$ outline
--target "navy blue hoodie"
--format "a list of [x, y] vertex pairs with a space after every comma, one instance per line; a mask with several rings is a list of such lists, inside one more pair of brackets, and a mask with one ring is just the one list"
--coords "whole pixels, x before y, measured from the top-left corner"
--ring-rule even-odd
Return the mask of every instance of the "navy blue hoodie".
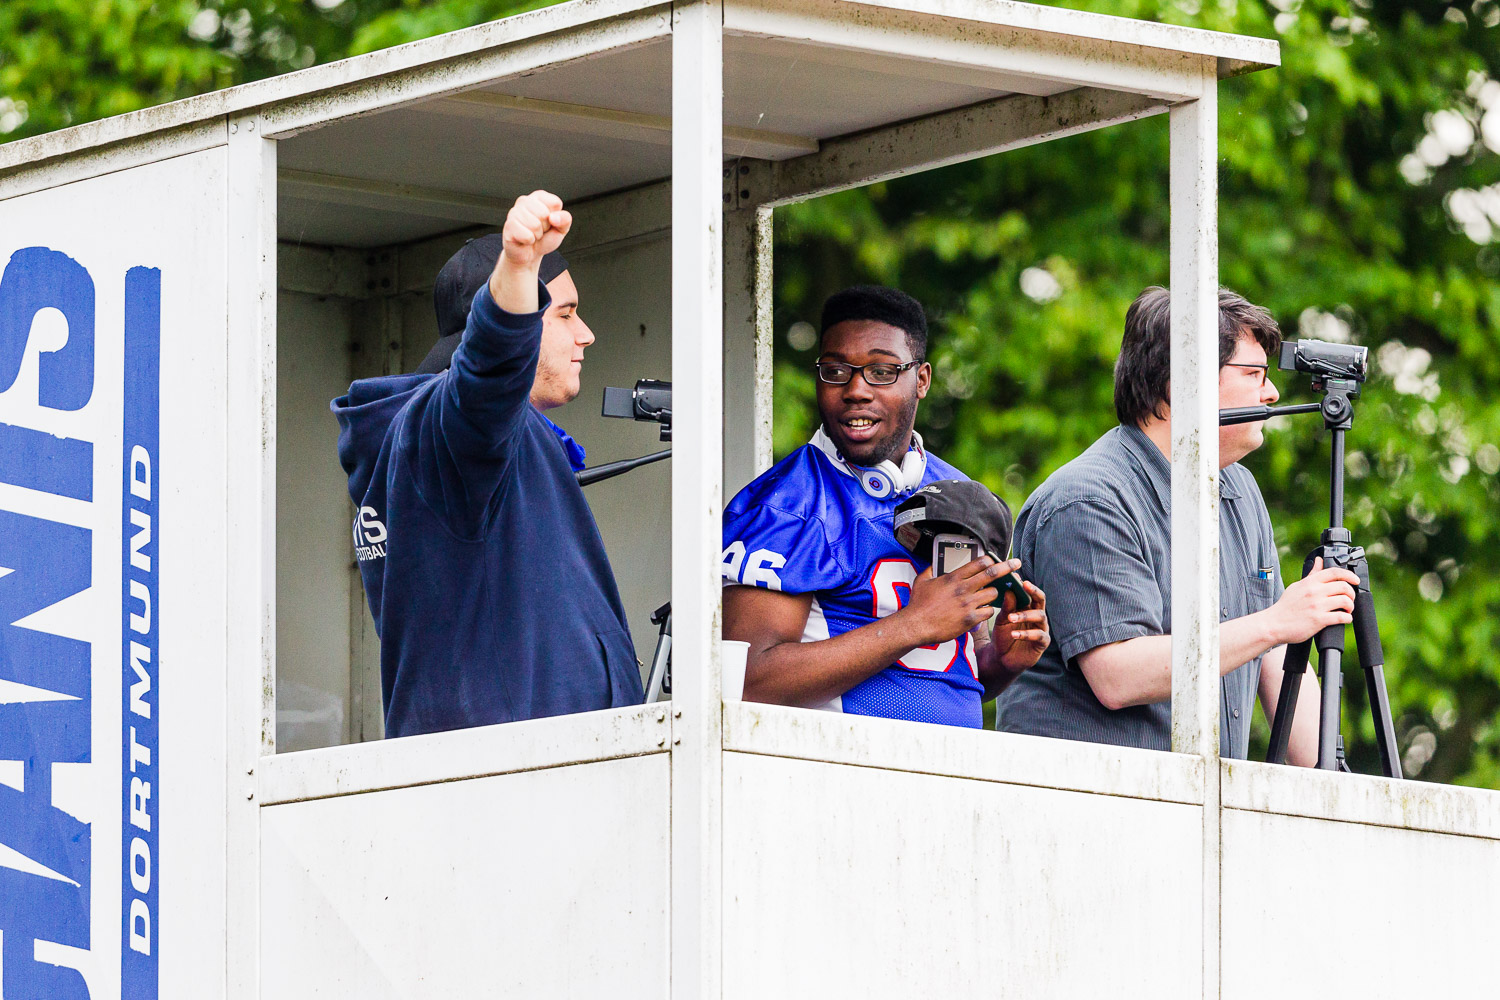
[[529, 403], [549, 295], [539, 282], [540, 310], [523, 316], [503, 312], [484, 287], [475, 296], [464, 335], [448, 370], [437, 375], [405, 375], [359, 380], [331, 406], [340, 423], [339, 454], [358, 511], [353, 528], [355, 552], [379, 636], [387, 737], [394, 737], [641, 703], [643, 693], [628, 625], [598, 529], [575, 477], [568, 453], [549, 421]]

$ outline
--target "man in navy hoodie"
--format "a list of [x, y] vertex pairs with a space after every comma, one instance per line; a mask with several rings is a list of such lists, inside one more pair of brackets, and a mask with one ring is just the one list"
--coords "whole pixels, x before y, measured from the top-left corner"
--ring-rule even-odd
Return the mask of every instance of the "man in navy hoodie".
[[[636, 704], [644, 697], [625, 614], [599, 533], [575, 476], [583, 451], [540, 411], [565, 404], [578, 394], [583, 349], [595, 339], [578, 314], [578, 292], [557, 250], [573, 221], [557, 196], [538, 190], [517, 200], [500, 235], [470, 242], [445, 266], [436, 295], [439, 317], [472, 295], [464, 330], [443, 340], [416, 374], [359, 380], [331, 406], [340, 423], [339, 454], [357, 510], [353, 526], [355, 553], [380, 640], [386, 736], [393, 737]], [[467, 288], [465, 275], [482, 275]]]

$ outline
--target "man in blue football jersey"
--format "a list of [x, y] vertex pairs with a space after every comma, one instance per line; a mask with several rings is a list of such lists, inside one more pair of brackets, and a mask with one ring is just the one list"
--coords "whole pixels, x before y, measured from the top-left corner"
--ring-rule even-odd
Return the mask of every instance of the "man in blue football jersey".
[[1038, 659], [1049, 641], [1042, 590], [1026, 583], [1033, 608], [1017, 613], [1008, 594], [992, 639], [987, 633], [999, 576], [1019, 569], [1019, 561], [997, 562], [985, 556], [939, 578], [916, 566], [892, 533], [893, 510], [910, 493], [936, 480], [968, 478], [925, 450], [914, 426], [917, 404], [931, 386], [932, 368], [925, 360], [927, 329], [922, 307], [907, 294], [887, 288], [860, 285], [831, 296], [823, 310], [817, 398], [822, 425], [811, 441], [752, 482], [724, 510], [724, 637], [748, 642], [745, 699], [860, 714], [973, 727], [982, 725], [982, 704]]

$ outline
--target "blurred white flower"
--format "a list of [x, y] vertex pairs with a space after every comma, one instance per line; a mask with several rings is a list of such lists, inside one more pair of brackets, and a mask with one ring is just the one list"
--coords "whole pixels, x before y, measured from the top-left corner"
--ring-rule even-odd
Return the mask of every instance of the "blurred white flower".
[[1429, 166], [1434, 168], [1443, 165], [1449, 158], [1446, 146], [1435, 134], [1429, 132], [1418, 144], [1416, 150], [1416, 155]]
[[1422, 184], [1429, 180], [1433, 174], [1430, 167], [1418, 156], [1414, 153], [1404, 155], [1398, 165], [1398, 169], [1406, 181], [1413, 186]]
[[188, 34], [193, 38], [200, 41], [207, 41], [217, 36], [221, 23], [221, 17], [217, 10], [210, 8], [203, 8], [193, 17], [188, 27]]
[[1473, 74], [1476, 78], [1469, 88], [1471, 95], [1479, 106], [1486, 109], [1493, 107], [1500, 102], [1500, 81], [1491, 80], [1484, 74]]
[[[1402, 394], [1419, 396], [1429, 402], [1435, 401], [1440, 393], [1440, 388], [1437, 373], [1427, 371], [1432, 359], [1429, 352], [1421, 348], [1409, 348], [1399, 341], [1393, 340], [1382, 345], [1376, 352], [1376, 364], [1383, 373], [1392, 379], [1394, 388]], [[1424, 408], [1416, 417], [1417, 428], [1430, 435], [1437, 430], [1437, 418], [1430, 408]]]
[[1045, 268], [1033, 266], [1025, 269], [1019, 276], [1020, 289], [1026, 296], [1039, 303], [1046, 303], [1057, 299], [1062, 293], [1062, 286], [1056, 277]]
[[1469, 459], [1461, 455], [1450, 455], [1446, 468], [1440, 469], [1440, 474], [1444, 480], [1452, 484], [1457, 484], [1469, 470], [1470, 466]]
[[1442, 597], [1444, 587], [1440, 576], [1434, 572], [1429, 572], [1422, 575], [1418, 582], [1418, 590], [1421, 597], [1431, 602], [1436, 602]]
[[[1500, 152], [1500, 104], [1495, 104], [1486, 111], [1480, 122], [1480, 133], [1486, 147], [1493, 152]], [[1500, 89], [1500, 82], [1491, 81], [1496, 87]]]
[[25, 101], [18, 102], [8, 97], [0, 98], [0, 134], [6, 134], [14, 131], [24, 124], [29, 116], [28, 106]]
[[1431, 132], [1442, 145], [1449, 157], [1456, 157], [1467, 153], [1475, 141], [1475, 132], [1472, 124], [1459, 111], [1444, 109], [1433, 114], [1430, 124]]
[[797, 321], [788, 328], [786, 336], [788, 344], [795, 350], [805, 351], [810, 349], [816, 345], [818, 338], [816, 329], [809, 323], [805, 321]]
[[1322, 311], [1314, 307], [1308, 307], [1299, 315], [1297, 328], [1300, 337], [1336, 343], [1349, 343], [1351, 339], [1351, 329], [1349, 323], [1334, 313]]
[[1413, 776], [1418, 775], [1435, 754], [1437, 743], [1435, 735], [1425, 727], [1418, 727], [1415, 731], [1410, 743], [1402, 758], [1403, 773]]
[[1485, 202], [1475, 189], [1459, 188], [1448, 193], [1444, 199], [1444, 206], [1449, 215], [1473, 242], [1481, 244], [1488, 243], [1493, 236], [1493, 224], [1486, 210]]

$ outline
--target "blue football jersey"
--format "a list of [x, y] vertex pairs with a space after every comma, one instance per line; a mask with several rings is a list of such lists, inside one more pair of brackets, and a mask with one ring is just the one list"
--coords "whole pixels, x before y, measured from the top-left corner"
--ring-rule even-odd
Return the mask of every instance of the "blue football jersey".
[[[723, 513], [723, 583], [763, 587], [793, 594], [815, 594], [802, 642], [826, 639], [868, 624], [899, 609], [909, 601], [911, 584], [923, 568], [893, 537], [894, 508], [910, 494], [878, 499], [868, 495], [847, 467], [812, 444], [801, 447], [736, 494]], [[935, 646], [918, 648], [820, 708], [848, 713], [979, 728], [982, 724], [982, 696], [971, 636], [966, 634]], [[939, 480], [969, 478], [929, 453], [921, 486]]]

